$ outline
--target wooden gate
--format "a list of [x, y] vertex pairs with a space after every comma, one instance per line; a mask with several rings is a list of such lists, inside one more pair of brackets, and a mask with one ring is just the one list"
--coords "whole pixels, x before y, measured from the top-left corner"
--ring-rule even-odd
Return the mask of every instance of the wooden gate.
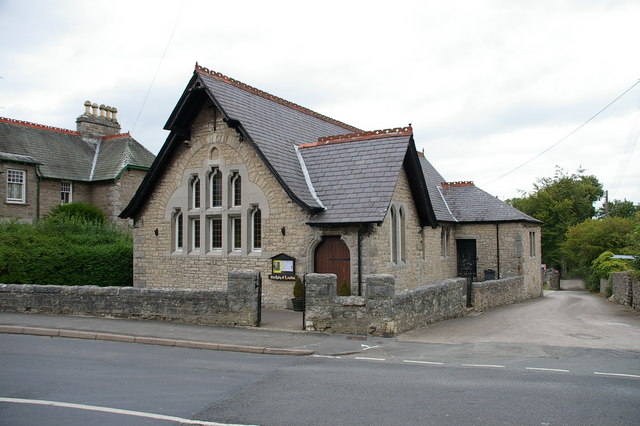
[[321, 243], [316, 247], [314, 259], [314, 272], [319, 273], [331, 273], [337, 275], [337, 282], [336, 291], [339, 292], [340, 287], [344, 279], [350, 286], [350, 253], [348, 248], [344, 242], [338, 237], [325, 237]]

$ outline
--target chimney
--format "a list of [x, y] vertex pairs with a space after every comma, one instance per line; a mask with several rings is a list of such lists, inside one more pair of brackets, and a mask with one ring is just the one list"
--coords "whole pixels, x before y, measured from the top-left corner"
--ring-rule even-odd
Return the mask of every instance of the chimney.
[[92, 139], [100, 139], [105, 136], [109, 136], [121, 133], [121, 128], [116, 118], [117, 109], [113, 107], [102, 104], [99, 107], [97, 103], [92, 103], [88, 100], [84, 102], [85, 112], [76, 119], [77, 126], [77, 130], [83, 138]]

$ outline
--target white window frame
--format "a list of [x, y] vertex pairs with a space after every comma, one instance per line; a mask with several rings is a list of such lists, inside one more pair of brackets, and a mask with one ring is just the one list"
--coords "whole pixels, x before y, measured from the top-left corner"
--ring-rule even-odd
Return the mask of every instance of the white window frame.
[[202, 194], [199, 176], [198, 175], [194, 175], [191, 180], [190, 186], [191, 198], [191, 209], [199, 209], [202, 204]]
[[193, 217], [189, 218], [190, 226], [189, 225], [190, 239], [190, 246], [192, 252], [199, 252], [201, 248], [202, 244], [201, 235], [201, 221], [200, 217]]
[[[240, 216], [229, 216], [230, 226], [229, 240], [230, 246], [231, 251], [238, 253], [242, 251], [242, 220]], [[239, 235], [236, 235], [237, 230], [238, 226], [240, 227], [239, 231]]]
[[[7, 169], [6, 190], [6, 202], [14, 204], [26, 204], [26, 187], [27, 175], [25, 170]], [[10, 198], [10, 185], [20, 185], [20, 198]]]
[[[250, 245], [253, 252], [262, 252], [262, 215], [261, 211], [259, 207], [255, 206], [252, 210], [249, 216], [250, 218], [251, 229], [250, 236]], [[260, 244], [258, 247], [256, 244], [256, 233], [260, 233], [258, 234]], [[256, 215], [260, 215], [258, 223], [256, 221]]]
[[[221, 252], [223, 248], [224, 236], [222, 218], [221, 216], [212, 216], [208, 217], [209, 227], [209, 249], [213, 252]], [[219, 239], [220, 243], [219, 247], [214, 247], [213, 244], [214, 240], [213, 235], [214, 225], [214, 221], [219, 221], [219, 227], [220, 237]]]
[[174, 238], [174, 252], [182, 252], [184, 247], [184, 218], [183, 214], [181, 210], [177, 210], [174, 214], [173, 218]]
[[61, 204], [68, 204], [73, 202], [73, 183], [69, 181], [61, 181]]
[[[223, 201], [223, 183], [222, 172], [217, 167], [213, 167], [211, 171], [209, 178], [209, 195], [210, 199], [209, 202], [209, 206], [212, 208], [222, 207]], [[214, 179], [217, 175], [219, 184], [218, 188], [220, 192], [219, 197], [219, 203], [217, 204], [214, 203], [214, 194], [213, 192], [216, 185], [215, 184]]]
[[408, 262], [407, 261], [406, 244], [406, 213], [404, 207], [400, 206], [398, 210], [398, 222], [399, 230], [398, 228], [399, 242], [398, 240], [399, 246], [398, 250], [400, 261], [404, 263]]
[[390, 229], [391, 233], [390, 237], [391, 251], [391, 262], [397, 265], [398, 261], [398, 227], [397, 222], [398, 222], [396, 209], [393, 204], [390, 208]]
[[529, 241], [530, 257], [535, 258], [536, 256], [536, 232], [534, 231], [529, 231]]
[[[230, 207], [240, 207], [242, 204], [242, 180], [240, 175], [238, 172], [234, 172], [232, 176], [230, 181], [231, 185], [230, 198]], [[239, 192], [240, 203], [236, 203], [236, 193]]]

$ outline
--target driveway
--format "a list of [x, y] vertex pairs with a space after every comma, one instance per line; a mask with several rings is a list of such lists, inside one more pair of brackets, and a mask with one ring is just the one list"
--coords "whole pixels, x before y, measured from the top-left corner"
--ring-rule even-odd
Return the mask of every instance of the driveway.
[[633, 350], [640, 351], [640, 315], [630, 308], [611, 302], [600, 296], [580, 291], [545, 291], [543, 298], [535, 299], [503, 307], [480, 314], [473, 313], [466, 317], [447, 321], [423, 328], [411, 331], [398, 336], [397, 340], [410, 342], [456, 344], [465, 343], [527, 343], [543, 345], [610, 349]]

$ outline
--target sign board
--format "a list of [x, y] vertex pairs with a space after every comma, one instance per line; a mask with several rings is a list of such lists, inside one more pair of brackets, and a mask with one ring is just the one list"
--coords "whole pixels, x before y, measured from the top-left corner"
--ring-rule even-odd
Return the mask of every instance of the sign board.
[[283, 253], [281, 253], [271, 258], [272, 262], [272, 272], [269, 276], [269, 279], [278, 280], [295, 280], [295, 258], [294, 258]]

